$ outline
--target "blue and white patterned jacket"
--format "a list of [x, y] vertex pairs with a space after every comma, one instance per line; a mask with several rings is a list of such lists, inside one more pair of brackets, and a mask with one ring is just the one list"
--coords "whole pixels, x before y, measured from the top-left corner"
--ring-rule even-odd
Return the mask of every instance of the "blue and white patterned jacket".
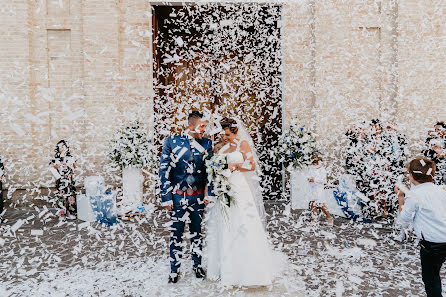
[[[160, 162], [159, 175], [161, 183], [161, 188], [162, 206], [172, 205], [172, 195], [178, 190], [185, 191], [190, 188], [195, 191], [204, 188], [208, 182], [205, 163], [206, 158], [211, 157], [213, 153], [212, 142], [209, 138], [195, 139], [205, 150], [201, 152], [193, 146], [190, 145], [194, 138], [184, 132], [180, 135], [170, 137], [166, 139], [163, 148]], [[208, 185], [208, 195], [213, 197], [212, 190], [212, 185]]]

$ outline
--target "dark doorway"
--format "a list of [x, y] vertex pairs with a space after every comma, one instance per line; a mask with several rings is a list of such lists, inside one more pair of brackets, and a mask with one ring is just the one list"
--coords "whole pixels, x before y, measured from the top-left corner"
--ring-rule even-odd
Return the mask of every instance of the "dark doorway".
[[198, 109], [212, 116], [216, 114], [240, 118], [244, 123], [251, 134], [258, 152], [262, 169], [262, 183], [265, 199], [278, 199], [282, 192], [282, 168], [272, 161], [271, 150], [276, 144], [282, 129], [282, 64], [280, 34], [281, 7], [272, 5], [254, 4], [207, 4], [202, 5], [168, 6], [154, 6], [153, 22], [154, 32], [154, 43], [155, 121], [156, 141], [160, 144], [165, 137], [173, 133], [179, 133], [185, 126], [185, 120], [189, 111], [193, 109]]

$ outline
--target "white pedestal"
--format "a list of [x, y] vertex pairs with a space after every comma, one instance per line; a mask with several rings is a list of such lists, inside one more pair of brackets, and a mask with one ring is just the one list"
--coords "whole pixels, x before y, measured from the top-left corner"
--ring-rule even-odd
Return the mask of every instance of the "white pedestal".
[[142, 169], [131, 167], [123, 168], [122, 173], [123, 193], [123, 197], [121, 203], [121, 207], [122, 205], [124, 211], [136, 211], [138, 206], [140, 206], [143, 202], [143, 178]]
[[308, 209], [309, 200], [308, 198], [308, 194], [310, 190], [309, 185], [306, 174], [305, 175], [305, 170], [291, 170], [290, 173], [291, 200], [291, 209]]
[[93, 211], [91, 207], [90, 200], [89, 198], [82, 194], [77, 196], [77, 215], [78, 219], [84, 221], [88, 222], [92, 222], [96, 220], [96, 215]]

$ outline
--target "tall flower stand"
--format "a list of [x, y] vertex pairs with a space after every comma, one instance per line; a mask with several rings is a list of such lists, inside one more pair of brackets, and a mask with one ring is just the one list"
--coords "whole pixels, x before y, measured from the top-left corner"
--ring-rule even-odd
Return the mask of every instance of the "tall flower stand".
[[135, 215], [140, 215], [144, 214], [143, 193], [143, 184], [144, 178], [142, 173], [142, 169], [134, 167], [127, 167], [122, 169], [122, 176], [123, 194], [122, 199], [120, 203], [120, 213], [122, 216], [131, 217]]
[[309, 186], [309, 182], [308, 182], [305, 169], [291, 169], [290, 172], [290, 176], [291, 198], [291, 209], [308, 209], [309, 202], [307, 193], [308, 193], [310, 189]]

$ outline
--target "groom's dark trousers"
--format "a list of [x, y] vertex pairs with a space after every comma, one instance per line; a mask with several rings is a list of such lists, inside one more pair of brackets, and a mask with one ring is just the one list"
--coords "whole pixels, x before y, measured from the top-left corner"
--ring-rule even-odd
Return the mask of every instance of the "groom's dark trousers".
[[201, 251], [202, 243], [201, 228], [204, 206], [203, 200], [204, 196], [204, 191], [207, 184], [208, 196], [213, 196], [212, 188], [212, 184], [207, 182], [207, 176], [205, 160], [213, 155], [212, 141], [208, 138], [194, 139], [184, 132], [183, 134], [167, 138], [164, 144], [160, 162], [159, 174], [160, 178], [162, 206], [173, 206], [174, 210], [170, 212], [171, 214], [171, 227], [170, 252], [171, 272], [176, 273], [180, 265], [180, 259], [183, 253], [184, 243], [182, 239], [186, 223], [189, 225], [190, 236], [185, 235], [183, 236], [191, 239], [192, 255], [195, 267], [201, 265]]
[[193, 263], [194, 267], [201, 266], [202, 257], [201, 253], [202, 249], [202, 240], [201, 225], [205, 206], [203, 202], [204, 194], [189, 196], [173, 194], [173, 203], [174, 209], [171, 213], [172, 219], [170, 245], [170, 253], [171, 271], [177, 273], [180, 266], [180, 260], [182, 256], [184, 243], [183, 244], [183, 237], [185, 226], [187, 223], [189, 226]]

